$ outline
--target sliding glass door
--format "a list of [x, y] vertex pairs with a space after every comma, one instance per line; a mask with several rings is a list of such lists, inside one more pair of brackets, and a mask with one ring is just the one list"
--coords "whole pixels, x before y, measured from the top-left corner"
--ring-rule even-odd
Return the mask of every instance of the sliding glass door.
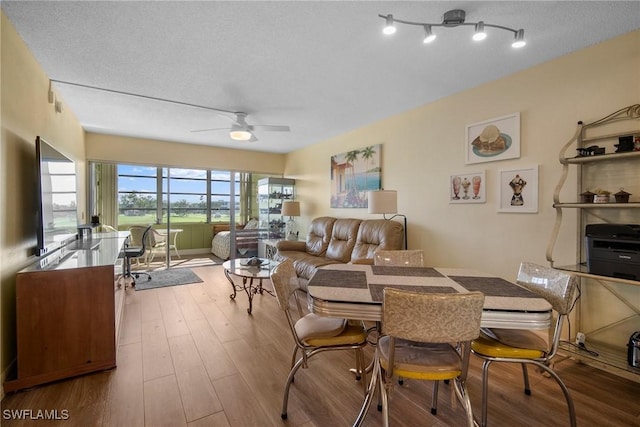
[[[113, 226], [121, 230], [128, 230], [130, 226], [151, 224], [166, 236], [166, 245], [161, 252], [155, 251], [156, 255], [164, 254], [167, 268], [171, 266], [170, 260], [199, 250], [210, 252], [211, 242], [204, 242], [201, 236], [194, 236], [192, 231], [197, 229], [200, 234], [207, 229], [206, 224], [229, 224], [233, 236], [231, 240], [235, 246], [235, 224], [245, 225], [250, 218], [256, 218], [258, 214], [257, 197], [257, 181], [267, 175], [245, 172], [165, 167], [150, 165], [91, 163], [89, 210], [92, 215], [100, 215], [101, 223]], [[231, 247], [230, 257], [235, 257], [236, 251]]]

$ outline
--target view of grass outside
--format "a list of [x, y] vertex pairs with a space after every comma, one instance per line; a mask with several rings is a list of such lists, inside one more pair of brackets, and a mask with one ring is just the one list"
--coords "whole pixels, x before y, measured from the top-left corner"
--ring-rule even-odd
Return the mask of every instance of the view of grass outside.
[[[230, 222], [231, 191], [230, 184], [231, 173], [227, 171], [214, 171], [171, 168], [171, 169], [149, 166], [127, 165], [118, 165], [118, 225], [122, 227], [158, 223], [158, 212], [163, 212], [159, 223], [167, 223], [167, 200], [170, 200], [171, 224], [182, 223]], [[235, 180], [235, 201], [236, 215], [239, 215], [240, 187], [238, 178]], [[158, 206], [158, 200], [162, 200], [162, 207]], [[165, 190], [170, 187], [170, 194]], [[168, 183], [168, 176], [172, 177]]]
[[[119, 215], [118, 220], [119, 226], [142, 225], [155, 224], [156, 220], [155, 214], [147, 214], [140, 216], [133, 216]], [[206, 214], [191, 214], [182, 216], [172, 214], [170, 220], [171, 224], [182, 223], [202, 223], [206, 222]], [[212, 218], [212, 222], [228, 223], [230, 220], [229, 214], [215, 218]]]

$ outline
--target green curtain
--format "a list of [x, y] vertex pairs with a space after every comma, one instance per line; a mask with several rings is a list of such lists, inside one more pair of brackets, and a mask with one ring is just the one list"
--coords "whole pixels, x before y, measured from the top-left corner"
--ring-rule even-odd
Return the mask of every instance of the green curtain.
[[105, 163], [96, 164], [96, 193], [97, 197], [96, 204], [97, 209], [102, 224], [110, 225], [118, 229], [118, 205], [117, 182], [117, 165]]

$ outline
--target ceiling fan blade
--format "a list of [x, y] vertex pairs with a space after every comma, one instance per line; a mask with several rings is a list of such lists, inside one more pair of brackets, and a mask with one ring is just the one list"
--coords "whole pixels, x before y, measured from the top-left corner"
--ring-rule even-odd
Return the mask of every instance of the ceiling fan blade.
[[228, 126], [227, 128], [214, 128], [206, 129], [192, 130], [189, 132], [195, 133], [200, 132], [204, 132], [220, 130], [229, 130]]
[[249, 130], [258, 129], [256, 130], [272, 131], [290, 132], [290, 127], [285, 125], [249, 125]]
[[258, 139], [252, 132], [251, 137], [248, 141], [249, 142], [253, 142], [258, 141]]

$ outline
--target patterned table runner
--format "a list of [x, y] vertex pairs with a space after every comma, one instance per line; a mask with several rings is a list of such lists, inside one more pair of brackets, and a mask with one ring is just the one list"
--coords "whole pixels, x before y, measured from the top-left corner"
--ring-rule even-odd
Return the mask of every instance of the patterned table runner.
[[329, 270], [318, 269], [308, 283], [308, 286], [324, 286], [333, 287], [356, 288], [366, 289], [367, 287], [366, 273], [363, 271], [351, 271]]
[[422, 277], [444, 277], [443, 275], [433, 268], [429, 267], [416, 267], [394, 266], [385, 266], [376, 265], [372, 266], [373, 275], [409, 276]]
[[495, 277], [479, 277], [457, 276], [448, 276], [453, 280], [469, 291], [479, 291], [483, 293], [487, 296], [500, 296], [513, 297], [536, 298], [539, 296], [538, 295], [524, 288], [503, 279]]
[[374, 284], [370, 284], [369, 287], [372, 299], [375, 302], [383, 302], [383, 292], [384, 288], [390, 288], [409, 291], [420, 293], [457, 293], [457, 290], [451, 287], [447, 286], [420, 286], [402, 285]]

